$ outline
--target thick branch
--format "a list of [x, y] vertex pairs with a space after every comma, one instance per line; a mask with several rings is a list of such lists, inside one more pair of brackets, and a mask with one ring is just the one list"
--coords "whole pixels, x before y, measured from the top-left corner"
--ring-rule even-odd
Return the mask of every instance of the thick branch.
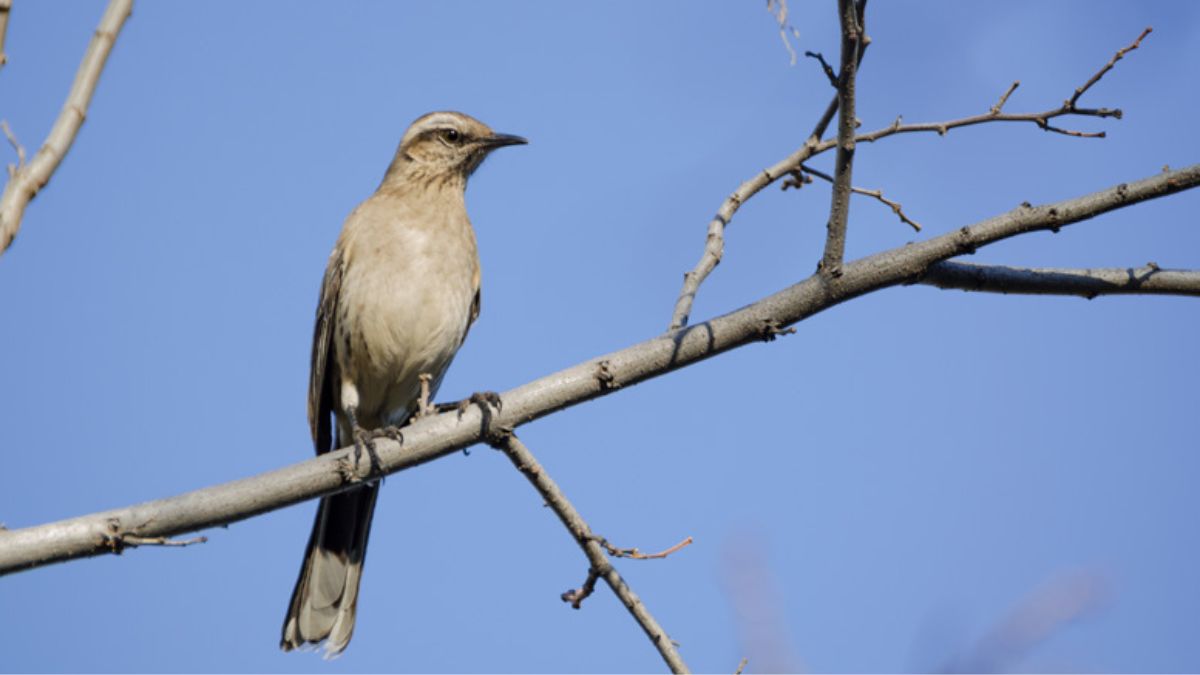
[[850, 199], [856, 127], [856, 80], [858, 56], [861, 33], [857, 8], [852, 0], [838, 0], [842, 39], [838, 84], [839, 118], [835, 167], [829, 219], [827, 223], [827, 236], [823, 256], [817, 269], [828, 275], [836, 276], [840, 274], [843, 260]]
[[511, 433], [500, 433], [490, 440], [494, 447], [505, 452], [514, 465], [530, 482], [537, 490], [545, 502], [555, 513], [585, 553], [590, 563], [589, 579], [598, 577], [603, 579], [638, 623], [673, 673], [683, 673], [690, 672], [671, 639], [649, 612], [638, 596], [628, 585], [613, 566], [589, 526], [524, 444]]
[[945, 261], [931, 265], [917, 283], [948, 289], [1015, 294], [1075, 295], [1090, 299], [1100, 295], [1141, 294], [1200, 296], [1200, 270], [1164, 270], [1154, 263], [1138, 268], [1101, 268], [1079, 269], [1049, 268], [1024, 268]]
[[[742, 309], [684, 329], [677, 330], [566, 369], [505, 392], [502, 410], [487, 416], [497, 428], [511, 428], [750, 343], [774, 338], [790, 325], [847, 300], [887, 287], [920, 280], [932, 265], [1019, 234], [1061, 228], [1119, 208], [1200, 186], [1200, 164], [1053, 204], [1026, 206], [944, 235], [863, 258], [845, 265], [841, 276], [833, 279], [813, 276]], [[0, 574], [111, 551], [104, 546], [104, 536], [113, 521], [124, 534], [145, 537], [172, 536], [239, 520], [354, 486], [369, 476], [369, 461], [355, 465], [350, 447], [274, 471], [161, 500], [24, 529], [0, 531]], [[404, 429], [404, 447], [389, 439], [379, 439], [376, 443], [381, 472], [394, 473], [447, 455], [485, 439], [484, 414], [473, 407], [460, 416], [453, 412], [423, 418]]]
[[83, 123], [101, 73], [117, 36], [132, 10], [132, 0], [111, 0], [89, 45], [62, 110], [41, 148], [27, 165], [17, 168], [0, 197], [0, 255], [7, 249], [18, 232], [24, 211], [30, 200], [47, 184], [69, 150]]

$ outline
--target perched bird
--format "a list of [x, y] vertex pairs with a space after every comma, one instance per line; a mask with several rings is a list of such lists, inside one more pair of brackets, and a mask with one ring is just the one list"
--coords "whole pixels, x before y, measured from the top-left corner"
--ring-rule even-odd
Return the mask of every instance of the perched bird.
[[[496, 133], [475, 118], [456, 112], [435, 112], [420, 117], [408, 128], [377, 191], [350, 213], [328, 261], [316, 313], [308, 397], [308, 418], [317, 454], [353, 444], [361, 451], [381, 429], [399, 427], [428, 402], [480, 311], [480, 272], [475, 235], [465, 208], [466, 181], [491, 151], [504, 146], [527, 143], [523, 137]], [[283, 625], [281, 648], [286, 651], [324, 640], [327, 659], [345, 650], [353, 633], [359, 586], [379, 483], [370, 484], [321, 499], [303, 563]]]

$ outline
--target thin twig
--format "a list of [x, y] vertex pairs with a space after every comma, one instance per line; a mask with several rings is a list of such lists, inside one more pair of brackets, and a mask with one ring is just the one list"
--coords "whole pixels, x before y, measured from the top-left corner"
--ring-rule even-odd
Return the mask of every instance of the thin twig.
[[689, 536], [678, 543], [662, 551], [656, 553], [648, 554], [641, 553], [638, 548], [620, 548], [613, 545], [603, 537], [595, 536], [593, 538], [612, 556], [620, 558], [626, 558], [639, 560], [662, 559], [694, 543], [693, 537]]
[[815, 59], [819, 62], [822, 69], [833, 88], [838, 89], [838, 77], [830, 65], [826, 61], [822, 53], [805, 50], [804, 54], [806, 57]]
[[743, 657], [739, 663], [733, 675], [741, 675], [745, 667], [748, 663], [748, 658]]
[[6, 120], [0, 120], [0, 127], [9, 143], [14, 149], [17, 155], [18, 160], [16, 165], [10, 164], [7, 167], [8, 173], [10, 180], [14, 177], [19, 170], [24, 167], [26, 158], [26, 153], [25, 149], [16, 138]]
[[789, 55], [789, 65], [794, 66], [797, 60], [796, 53], [789, 39], [788, 34], [790, 32], [792, 36], [798, 38], [799, 34], [797, 30], [787, 22], [788, 16], [788, 11], [787, 0], [768, 0], [767, 5], [768, 12], [773, 14], [779, 26], [779, 34]]
[[834, 277], [840, 276], [844, 256], [848, 218], [855, 144], [856, 118], [856, 78], [861, 31], [859, 10], [853, 0], [839, 0], [838, 4], [842, 38], [840, 64], [837, 89], [839, 101], [837, 147], [831, 201], [824, 252], [818, 268], [823, 274]]
[[509, 429], [490, 435], [489, 443], [506, 454], [514, 465], [535, 487], [544, 501], [555, 513], [583, 550], [590, 564], [587, 580], [579, 590], [566, 592], [561, 597], [578, 609], [582, 600], [593, 592], [596, 578], [603, 578], [638, 623], [673, 673], [689, 672], [675, 645], [638, 597], [614, 568], [590, 527], [524, 444]]
[[1001, 114], [1003, 108], [1009, 98], [1020, 85], [1020, 81], [1014, 81], [998, 101], [990, 110], [990, 114], [995, 115]]
[[11, 0], [0, 0], [0, 69], [7, 63], [7, 56], [5, 50], [5, 43], [7, 27], [11, 9]]
[[7, 250], [18, 232], [26, 206], [40, 190], [45, 187], [71, 147], [83, 123], [101, 73], [119, 32], [132, 11], [132, 0], [110, 0], [84, 56], [62, 110], [41, 148], [29, 163], [15, 172], [6, 185], [0, 200], [0, 254]]
[[1065, 103], [1065, 107], [1074, 109], [1079, 98], [1095, 84], [1108, 72], [1114, 68], [1117, 62], [1123, 58], [1125, 54], [1138, 48], [1143, 39], [1153, 31], [1152, 27], [1147, 27], [1142, 32], [1131, 44], [1118, 50], [1110, 61], [1096, 73], [1083, 85], [1075, 90], [1074, 95]]
[[[874, 190], [856, 187], [851, 187], [852, 192], [873, 198], [890, 207], [893, 212], [905, 223], [912, 227], [916, 231], [921, 231], [922, 226], [904, 214], [900, 203], [884, 197], [881, 190]], [[802, 164], [797, 173], [811, 174], [831, 183], [834, 177]], [[785, 181], [782, 188], [799, 187], [801, 184], [812, 181], [801, 178]]]
[[1124, 294], [1200, 296], [1200, 270], [1182, 270], [1164, 269], [1152, 262], [1138, 268], [1026, 268], [945, 261], [932, 264], [916, 282], [944, 289], [1012, 294], [1071, 295], [1089, 299], [1102, 295], [1117, 295]]
[[165, 537], [141, 537], [133, 535], [125, 535], [121, 537], [122, 543], [128, 546], [145, 546], [150, 545], [172, 547], [184, 547], [196, 544], [202, 544], [208, 541], [207, 536], [200, 536], [188, 539], [180, 540], [172, 539]]

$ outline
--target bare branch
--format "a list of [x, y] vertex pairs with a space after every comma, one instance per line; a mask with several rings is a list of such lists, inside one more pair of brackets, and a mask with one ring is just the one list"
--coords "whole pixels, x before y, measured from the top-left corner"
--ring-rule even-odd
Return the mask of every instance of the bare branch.
[[1153, 262], [1139, 268], [1100, 268], [1078, 269], [1054, 268], [1024, 268], [945, 261], [930, 266], [923, 277], [915, 282], [944, 289], [1017, 294], [1075, 295], [1090, 299], [1102, 295], [1137, 294], [1200, 296], [1200, 270], [1175, 270], [1163, 269]]
[[1131, 44], [1117, 51], [1113, 58], [1095, 74], [1082, 86], [1076, 89], [1073, 96], [1065, 103], [1065, 106], [1074, 109], [1079, 98], [1096, 83], [1108, 72], [1115, 67], [1116, 63], [1124, 57], [1126, 53], [1138, 48], [1143, 39], [1153, 31], [1152, 27], [1147, 27], [1142, 32]]
[[823, 55], [819, 52], [805, 51], [803, 56], [810, 58], [816, 59], [819, 63], [824, 73], [832, 86], [836, 89], [838, 88], [838, 77], [830, 65], [826, 61]]
[[[700, 259], [692, 271], [685, 273], [683, 286], [675, 304], [669, 330], [681, 328], [687, 325], [695, 297], [702, 283], [723, 258], [724, 230], [740, 206], [768, 185], [798, 168], [801, 163], [836, 146], [836, 140], [819, 141], [838, 108], [836, 96], [825, 111], [805, 145], [784, 159], [742, 184], [722, 205], [708, 227], [705, 247]], [[900, 133], [933, 132], [943, 135], [955, 128], [991, 122], [1023, 122], [1035, 124], [1047, 131], [1071, 135], [1091, 137], [1103, 137], [1103, 133], [1074, 132], [1049, 125], [1049, 119], [1066, 115], [1074, 115], [1120, 119], [1122, 112], [1118, 109], [1082, 109], [1069, 106], [1069, 100], [1058, 108], [1037, 113], [1011, 114], [1001, 113], [1002, 108], [1019, 84], [1014, 82], [1002, 96], [998, 103], [983, 114], [950, 121], [904, 125], [900, 116], [888, 127], [854, 137], [855, 142], [871, 142]], [[864, 29], [859, 61], [871, 42]]]
[[17, 155], [18, 160], [16, 165], [10, 164], [7, 167], [10, 180], [16, 175], [17, 171], [25, 165], [26, 155], [25, 149], [16, 138], [6, 120], [0, 120], [0, 127], [9, 143], [13, 148]]
[[11, 9], [11, 0], [0, 0], [0, 69], [7, 63], [7, 56], [4, 48], [5, 44], [6, 32]]
[[641, 553], [638, 548], [620, 548], [613, 545], [605, 538], [593, 535], [593, 539], [598, 543], [607, 551], [609, 555], [620, 558], [628, 558], [638, 560], [662, 559], [694, 543], [693, 537], [689, 536], [678, 543], [662, 551], [656, 553], [648, 554]]
[[1012, 94], [1020, 85], [1020, 81], [1014, 81], [994, 106], [990, 110], [991, 115], [999, 115], [1007, 101]]
[[[708, 225], [704, 250], [693, 270], [684, 274], [683, 285], [674, 308], [668, 330], [674, 330], [687, 326], [696, 294], [701, 284], [719, 263], [723, 256], [724, 242], [724, 230], [740, 206], [764, 188], [790, 172], [819, 151], [827, 150], [831, 145], [822, 148], [821, 140], [838, 109], [838, 97], [835, 95], [815, 125], [804, 145], [787, 157], [741, 184], [735, 192], [724, 201]], [[865, 34], [865, 10], [866, 0], [860, 0], [860, 15], [863, 30], [858, 59], [860, 65], [871, 39]]]
[[132, 10], [132, 0], [111, 0], [88, 47], [66, 101], [45, 142], [29, 164], [17, 170], [8, 182], [0, 199], [0, 254], [7, 250], [19, 230], [24, 211], [29, 202], [47, 184], [69, 150], [83, 123], [101, 73], [118, 34]]
[[[1024, 205], [1005, 214], [926, 240], [899, 247], [851, 262], [835, 280], [813, 276], [739, 310], [685, 329], [676, 330], [563, 370], [502, 393], [503, 409], [490, 416], [495, 428], [513, 428], [577, 404], [618, 391], [738, 347], [762, 341], [764, 325], [784, 329], [808, 317], [866, 293], [901, 284], [920, 281], [935, 264], [1007, 238], [1036, 231], [1055, 230], [1121, 208], [1200, 186], [1200, 163], [1057, 203], [1035, 207]], [[23, 529], [0, 531], [0, 575], [67, 560], [110, 553], [102, 543], [111, 520], [123, 525], [128, 534], [144, 537], [172, 536], [238, 521], [309, 499], [346, 490], [378, 475], [372, 462], [355, 463], [351, 446], [273, 471], [160, 500]], [[395, 473], [453, 453], [485, 439], [488, 427], [477, 405], [460, 414], [454, 411], [425, 417], [404, 428], [403, 447], [394, 439], [375, 440], [380, 474]], [[620, 387], [606, 386], [596, 377], [600, 361], [608, 362], [605, 370]]]
[[748, 658], [743, 657], [739, 663], [735, 671], [734, 670], [734, 675], [741, 675], [745, 667], [748, 663]]
[[577, 589], [571, 589], [561, 594], [562, 601], [570, 604], [573, 609], [580, 609], [583, 601], [594, 593], [596, 583], [599, 578], [599, 573], [593, 568], [589, 568], [588, 573], [582, 585]]
[[1049, 124], [1049, 120], [1059, 117], [1071, 115], [1091, 117], [1120, 119], [1124, 113], [1119, 109], [1097, 108], [1079, 108], [1076, 104], [1079, 97], [1098, 81], [1105, 74], [1128, 52], [1138, 47], [1142, 41], [1153, 29], [1147, 28], [1128, 46], [1118, 51], [1115, 56], [1083, 85], [1075, 90], [1074, 95], [1057, 108], [1036, 113], [1007, 114], [1002, 112], [1003, 106], [1019, 85], [1019, 81], [1013, 83], [996, 104], [987, 113], [943, 122], [902, 125], [899, 118], [890, 126], [870, 133], [859, 135], [856, 140], [862, 142], [871, 142], [897, 133], [932, 132], [944, 135], [951, 129], [996, 121], [1033, 123], [1043, 130], [1075, 137], [1092, 138], [1105, 138], [1105, 132], [1084, 132], [1065, 129]]
[[789, 39], [789, 31], [793, 38], [799, 38], [799, 32], [788, 23], [788, 11], [787, 0], [768, 0], [767, 5], [768, 12], [772, 13], [779, 26], [779, 34], [789, 55], [789, 64], [794, 66], [796, 62], [796, 52]]
[[[850, 187], [853, 193], [869, 196], [886, 205], [899, 217], [902, 222], [907, 224], [918, 232], [922, 229], [921, 225], [907, 217], [903, 212], [901, 204], [897, 202], [884, 197], [881, 190], [873, 190], [856, 187]], [[797, 173], [793, 171], [794, 175], [801, 172], [819, 177], [828, 182], [833, 183], [833, 177], [805, 165], [802, 165]], [[787, 181], [782, 185], [783, 189], [790, 187], [798, 187], [806, 181], [797, 178], [797, 182]]]
[[854, 0], [838, 0], [839, 14], [842, 35], [838, 93], [839, 118], [836, 156], [830, 212], [827, 224], [827, 234], [824, 253], [817, 269], [823, 273], [835, 277], [840, 275], [844, 254], [849, 207], [856, 131], [856, 79], [861, 31], [859, 13]]
[[510, 431], [493, 436], [488, 442], [506, 454], [517, 469], [528, 479], [582, 548], [590, 563], [588, 577], [580, 591], [563, 594], [563, 599], [578, 609], [583, 598], [587, 597], [594, 588], [596, 578], [603, 578], [641, 627], [673, 673], [685, 673], [690, 671], [669, 637], [646, 608], [644, 604], [613, 567], [589, 526], [528, 449], [515, 435]]

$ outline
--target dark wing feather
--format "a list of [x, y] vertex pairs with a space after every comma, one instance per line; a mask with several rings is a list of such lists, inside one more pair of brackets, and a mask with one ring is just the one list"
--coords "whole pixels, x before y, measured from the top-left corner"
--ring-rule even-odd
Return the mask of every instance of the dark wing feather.
[[308, 396], [308, 418], [316, 452], [321, 454], [333, 450], [333, 436], [331, 418], [333, 412], [334, 368], [330, 368], [337, 317], [337, 307], [343, 273], [343, 263], [340, 246], [331, 254], [322, 284], [315, 322], [310, 369], [310, 382]]
[[470, 310], [470, 314], [467, 325], [460, 340], [459, 346], [463, 345], [471, 327], [481, 313], [481, 288], [477, 287]]

